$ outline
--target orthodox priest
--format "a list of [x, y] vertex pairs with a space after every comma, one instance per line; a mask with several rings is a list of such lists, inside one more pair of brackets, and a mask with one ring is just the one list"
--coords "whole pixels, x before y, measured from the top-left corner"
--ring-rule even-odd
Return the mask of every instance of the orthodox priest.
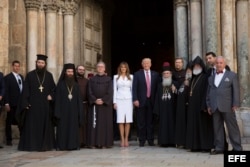
[[56, 132], [57, 150], [75, 150], [80, 148], [80, 138], [79, 129], [82, 124], [83, 120], [82, 118], [83, 114], [83, 110], [82, 99], [79, 86], [77, 82], [76, 73], [74, 64], [69, 63], [65, 64], [57, 85], [56, 89], [55, 108], [55, 117], [58, 121]]
[[159, 120], [158, 139], [158, 144], [163, 147], [174, 146], [175, 146], [175, 104], [176, 88], [175, 84], [172, 80], [172, 74], [170, 66], [168, 62], [165, 62], [163, 65], [162, 79], [162, 83], [159, 84], [157, 88], [157, 92], [156, 94], [154, 108], [154, 114], [158, 115]]
[[19, 125], [21, 126], [22, 130], [18, 147], [18, 150], [25, 151], [45, 151], [50, 150], [54, 148], [54, 130], [52, 122], [52, 113], [53, 115], [52, 106], [52, 101], [54, 97], [55, 82], [51, 73], [47, 71], [46, 66], [46, 62], [47, 56], [38, 54], [36, 62], [36, 69], [28, 73], [24, 82], [23, 91], [20, 102], [17, 112], [17, 117], [19, 121]]
[[96, 66], [97, 70], [97, 74], [91, 78], [90, 79], [88, 83], [88, 91], [90, 108], [88, 116], [88, 126], [87, 145], [92, 148], [94, 147], [103, 148], [108, 148], [112, 147], [113, 143], [113, 113], [112, 109], [113, 101], [113, 88], [112, 81], [111, 77], [107, 76], [105, 72], [105, 63], [103, 62], [98, 62]]
[[186, 143], [186, 147], [187, 149], [191, 149], [191, 151], [199, 151], [206, 152], [211, 151], [209, 150], [213, 148], [213, 135], [212, 116], [207, 113], [206, 108], [206, 103], [207, 81], [207, 77], [206, 72], [205, 65], [202, 59], [198, 56], [193, 60], [192, 65], [192, 69], [193, 75], [189, 88], [189, 97], [188, 104], [189, 104], [187, 112], [187, 120]]

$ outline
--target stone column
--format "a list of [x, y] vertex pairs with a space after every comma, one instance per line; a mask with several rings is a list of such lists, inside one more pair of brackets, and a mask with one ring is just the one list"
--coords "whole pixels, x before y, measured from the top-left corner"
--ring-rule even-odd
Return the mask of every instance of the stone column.
[[191, 0], [191, 5], [190, 3], [191, 8], [191, 12], [190, 10], [191, 16], [191, 49], [192, 59], [193, 59], [197, 56], [203, 57], [202, 56], [202, 30], [201, 23], [202, 25], [201, 18], [201, 14], [202, 16], [201, 9], [201, 1], [199, 0]]
[[37, 51], [38, 30], [38, 10], [40, 6], [41, 2], [38, 0], [27, 0], [25, 1], [25, 5], [27, 12], [27, 71], [29, 71], [35, 68], [35, 63]]
[[62, 9], [60, 8], [58, 12], [57, 19], [58, 17], [57, 21], [58, 25], [57, 32], [57, 61], [58, 63], [57, 68], [58, 66], [57, 71], [57, 77], [55, 77], [56, 81], [58, 79], [60, 74], [63, 67], [63, 43], [64, 45], [63, 38], [63, 18]]
[[217, 54], [219, 49], [218, 46], [218, 33], [217, 29], [218, 25], [218, 20], [219, 18], [217, 16], [217, 0], [204, 0], [205, 4], [204, 7], [205, 5], [204, 11], [205, 9], [205, 50], [206, 48], [205, 52], [211, 52], [211, 51]]
[[177, 47], [177, 51], [176, 56], [178, 57], [182, 57], [184, 60], [186, 65], [189, 59], [188, 58], [188, 31], [187, 26], [188, 28], [187, 19], [187, 4], [186, 0], [175, 0], [176, 10], [176, 23]]
[[248, 41], [248, 0], [238, 0], [236, 9], [237, 15], [237, 19], [236, 17], [237, 23], [237, 46], [238, 66], [238, 72], [240, 85], [241, 99], [241, 106], [244, 107], [249, 107], [250, 105], [250, 90], [249, 85], [250, 87], [249, 65], [248, 58], [249, 60]]
[[78, 4], [79, 0], [74, 0], [70, 1], [66, 1], [65, 3], [64, 22], [64, 59], [64, 63], [74, 63], [74, 15], [76, 12], [78, 8]]
[[226, 59], [229, 66], [233, 71], [235, 70], [234, 65], [234, 48], [233, 41], [234, 43], [233, 34], [234, 30], [233, 25], [233, 0], [222, 0], [221, 3], [221, 14], [222, 22], [221, 26], [222, 36], [222, 57], [223, 55]]
[[58, 10], [57, 4], [56, 4], [52, 2], [48, 2], [45, 4], [46, 10], [46, 54], [48, 57], [48, 62], [47, 66], [49, 71], [53, 74], [55, 75], [57, 72], [57, 62], [56, 58], [57, 54], [57, 35], [56, 37], [57, 29], [57, 8]]
[[43, 4], [42, 4], [38, 12], [38, 40], [37, 47], [38, 45], [37, 53], [44, 54], [46, 54], [45, 49], [45, 15], [44, 8]]

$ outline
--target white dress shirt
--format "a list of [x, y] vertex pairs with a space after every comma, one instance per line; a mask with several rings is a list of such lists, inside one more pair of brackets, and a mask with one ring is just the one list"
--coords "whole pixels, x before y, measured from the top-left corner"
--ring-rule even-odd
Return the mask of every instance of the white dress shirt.
[[223, 73], [218, 73], [220, 74], [215, 73], [215, 78], [214, 83], [216, 87], [218, 87], [223, 77], [226, 70], [224, 69], [223, 68]]

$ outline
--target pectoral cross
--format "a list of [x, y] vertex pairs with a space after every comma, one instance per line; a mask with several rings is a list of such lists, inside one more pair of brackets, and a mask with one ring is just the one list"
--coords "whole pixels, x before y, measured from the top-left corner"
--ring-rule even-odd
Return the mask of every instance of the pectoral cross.
[[43, 92], [43, 90], [44, 88], [41, 84], [38, 89], [41, 91], [39, 92]]

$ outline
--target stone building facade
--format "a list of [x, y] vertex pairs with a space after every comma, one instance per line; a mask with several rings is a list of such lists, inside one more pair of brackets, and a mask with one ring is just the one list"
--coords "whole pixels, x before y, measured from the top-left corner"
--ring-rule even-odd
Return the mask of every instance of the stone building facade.
[[[88, 73], [94, 72], [96, 62], [101, 59], [107, 63], [107, 67], [110, 67], [111, 59], [111, 28], [112, 0], [1, 0], [0, 7], [0, 71], [6, 74], [10, 71], [11, 62], [16, 59], [21, 61], [23, 67], [21, 72], [25, 75], [27, 71], [34, 69], [35, 65], [36, 54], [39, 53], [45, 54], [49, 57], [48, 62], [48, 69], [53, 73], [56, 81], [64, 63], [85, 64]], [[184, 58], [186, 62], [198, 55], [204, 57], [206, 52], [212, 51], [219, 55], [225, 56], [231, 69], [237, 72], [239, 76], [241, 90], [241, 106], [247, 110], [250, 105], [250, 77], [249, 68], [250, 28], [249, 24], [250, 12], [250, 0], [173, 0], [174, 10], [175, 55]], [[111, 70], [107, 69], [108, 74]]]

